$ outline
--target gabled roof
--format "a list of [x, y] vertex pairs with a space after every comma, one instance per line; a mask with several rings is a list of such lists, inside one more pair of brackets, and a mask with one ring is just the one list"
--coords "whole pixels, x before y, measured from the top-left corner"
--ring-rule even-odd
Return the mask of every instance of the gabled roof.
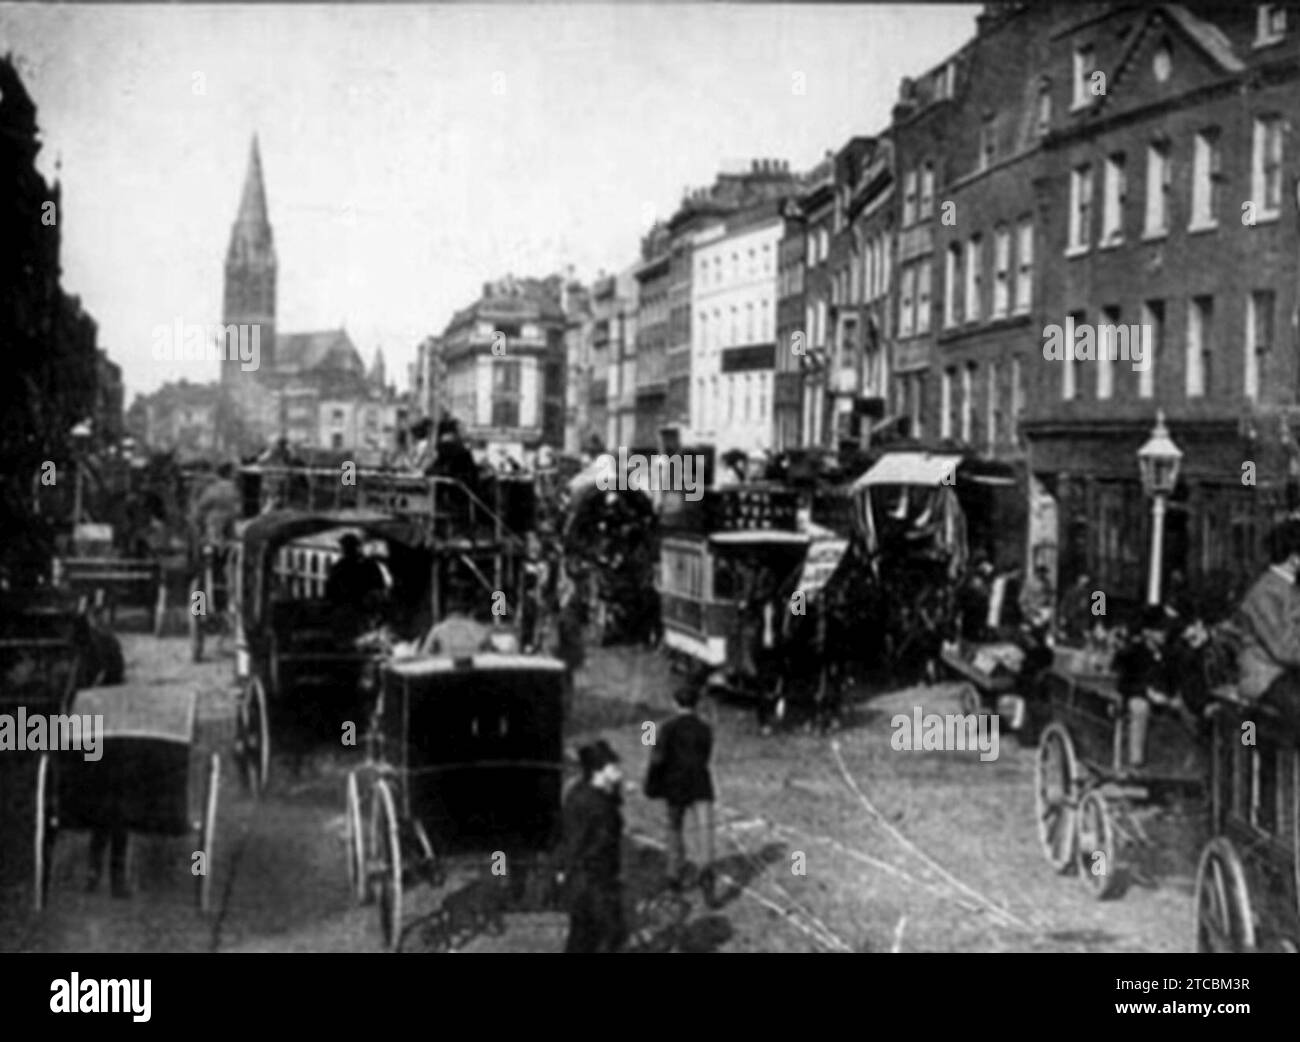
[[279, 334], [276, 339], [276, 368], [295, 368], [304, 371], [320, 368], [333, 359], [332, 367], [344, 365], [364, 372], [364, 365], [357, 350], [344, 329], [301, 333]]
[[[1110, 77], [1113, 85], [1119, 82], [1146, 39], [1154, 23], [1158, 20], [1171, 27], [1224, 73], [1241, 73], [1247, 66], [1236, 54], [1227, 36], [1216, 26], [1204, 20], [1182, 4], [1162, 4], [1149, 9], [1137, 29], [1133, 32]], [[1113, 89], [1102, 100], [1103, 105], [1114, 95]]]

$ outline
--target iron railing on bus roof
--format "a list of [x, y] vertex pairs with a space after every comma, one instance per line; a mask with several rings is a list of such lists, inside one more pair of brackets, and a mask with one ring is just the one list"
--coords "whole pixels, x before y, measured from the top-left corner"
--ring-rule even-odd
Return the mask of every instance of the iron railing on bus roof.
[[[345, 475], [339, 468], [280, 465], [253, 465], [242, 468], [245, 516], [254, 516], [264, 509], [267, 495], [273, 496], [279, 508], [305, 510], [368, 509], [435, 522], [440, 518], [460, 521], [471, 532], [490, 526], [497, 542], [523, 543], [522, 536], [506, 524], [499, 509], [494, 509], [464, 483], [451, 477], [360, 468]], [[469, 511], [455, 509], [458, 496]]]

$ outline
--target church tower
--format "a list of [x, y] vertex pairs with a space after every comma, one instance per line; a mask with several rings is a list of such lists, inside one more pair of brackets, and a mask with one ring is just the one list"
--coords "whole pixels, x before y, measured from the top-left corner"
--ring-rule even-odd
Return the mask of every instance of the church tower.
[[[276, 308], [276, 260], [271, 226], [269, 222], [258, 141], [254, 134], [240, 207], [232, 229], [225, 266], [223, 325], [247, 325], [257, 327], [260, 361], [256, 377], [261, 381], [267, 381], [275, 370], [276, 360], [275, 312]], [[234, 384], [250, 375], [242, 372], [240, 359], [221, 361], [221, 381], [223, 385]]]

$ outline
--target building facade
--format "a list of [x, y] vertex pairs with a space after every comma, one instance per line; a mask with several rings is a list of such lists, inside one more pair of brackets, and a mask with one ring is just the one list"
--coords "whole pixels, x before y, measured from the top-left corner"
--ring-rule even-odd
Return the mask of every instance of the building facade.
[[[1278, 514], [1295, 505], [1298, 334], [1296, 324], [1297, 205], [1293, 127], [1300, 118], [1300, 30], [1293, 11], [1278, 5], [1246, 5], [1197, 13], [1184, 6], [1058, 12], [1045, 37], [1041, 85], [1046, 129], [1036, 187], [1042, 324], [1072, 328], [1076, 358], [1048, 359], [1041, 348], [1030, 371], [1025, 423], [1038, 525], [1030, 537], [1033, 551], [1068, 577], [1086, 572], [1115, 598], [1140, 599], [1150, 536], [1150, 505], [1139, 484], [1135, 455], [1161, 409], [1184, 456], [1181, 478], [1170, 503], [1164, 553], [1165, 578], [1228, 604], [1262, 563], [1261, 537]], [[1139, 337], [1144, 359], [1133, 359]]]
[[642, 244], [642, 261], [636, 272], [638, 302], [636, 344], [636, 418], [634, 445], [639, 449], [654, 451], [660, 443], [661, 432], [667, 420], [667, 358], [671, 248], [669, 232], [665, 224], [656, 224], [644, 238]]
[[692, 306], [694, 313], [691, 376], [693, 382], [691, 426], [694, 441], [714, 444], [719, 454], [738, 449], [749, 453], [771, 449], [774, 427], [774, 398], [779, 248], [785, 232], [784, 201], [778, 198], [737, 212], [697, 234], [694, 247], [695, 267]]
[[557, 275], [542, 279], [508, 277], [485, 284], [480, 299], [455, 314], [440, 337], [431, 343], [438, 356], [434, 367], [441, 375], [431, 398], [460, 422], [464, 436], [473, 441], [510, 448], [563, 447], [565, 432], [565, 337], [567, 320], [562, 306], [566, 277]]

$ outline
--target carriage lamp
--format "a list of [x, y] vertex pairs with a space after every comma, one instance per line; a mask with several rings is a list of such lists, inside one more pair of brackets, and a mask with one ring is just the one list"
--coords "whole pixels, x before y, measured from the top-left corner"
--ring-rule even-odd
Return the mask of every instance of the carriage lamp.
[[1149, 571], [1147, 604], [1159, 604], [1163, 548], [1164, 523], [1168, 499], [1176, 484], [1183, 453], [1172, 440], [1166, 425], [1163, 410], [1157, 412], [1156, 424], [1150, 437], [1137, 453], [1141, 480], [1145, 494], [1152, 498], [1152, 541]]

